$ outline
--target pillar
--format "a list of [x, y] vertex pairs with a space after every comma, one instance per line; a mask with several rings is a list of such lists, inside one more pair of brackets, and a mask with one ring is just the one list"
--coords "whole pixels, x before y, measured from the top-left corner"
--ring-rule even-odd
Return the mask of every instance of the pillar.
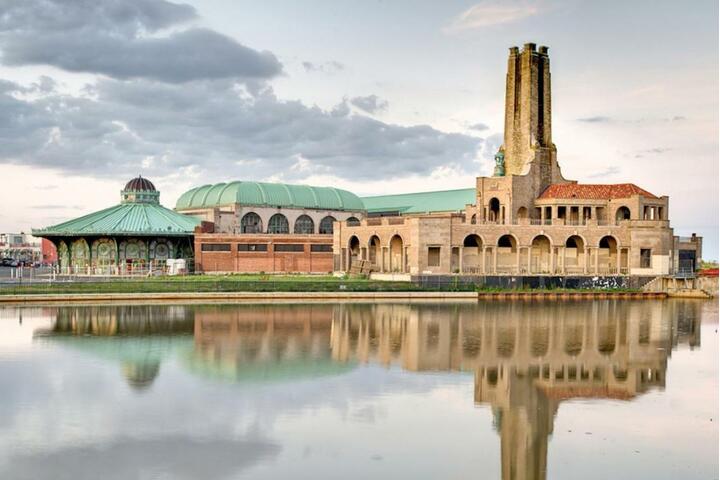
[[460, 246], [458, 247], [459, 255], [459, 273], [462, 274], [463, 274], [463, 262], [464, 246]]
[[482, 257], [481, 262], [482, 272], [483, 274], [487, 273], [486, 264], [486, 253], [487, 247], [483, 245], [482, 248]]
[[546, 212], [544, 211], [546, 210], [545, 206], [542, 206], [540, 209], [541, 214], [540, 216], [541, 224], [544, 225], [545, 223]]
[[622, 249], [619, 247], [617, 247], [616, 252], [616, 257], [617, 255], [616, 262], [616, 269], [617, 267], [616, 273], [618, 276], [621, 272], [621, 260], [622, 254], [621, 256]]
[[493, 273], [496, 274], [497, 274], [497, 266], [498, 250], [497, 252], [498, 247], [497, 246], [493, 246]]
[[599, 251], [597, 247], [595, 247], [594, 250], [595, 250], [594, 261], [594, 273], [597, 274], [599, 273]]
[[551, 245], [550, 249], [549, 270], [552, 275], [555, 271], [555, 264], [554, 266], [555, 258], [555, 247]]
[[588, 273], [588, 269], [589, 253], [590, 250], [589, 247], [585, 247], [584, 249], [583, 262], [583, 273], [586, 274]]
[[528, 253], [528, 270], [527, 268], [528, 273], [532, 273], [532, 245], [531, 245], [527, 247]]

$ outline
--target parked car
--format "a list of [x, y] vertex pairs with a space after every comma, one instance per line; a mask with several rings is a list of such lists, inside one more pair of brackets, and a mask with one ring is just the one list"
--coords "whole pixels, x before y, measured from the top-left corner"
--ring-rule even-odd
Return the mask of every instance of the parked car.
[[0, 260], [0, 266], [11, 267], [16, 267], [18, 266], [18, 262], [11, 258], [4, 258]]

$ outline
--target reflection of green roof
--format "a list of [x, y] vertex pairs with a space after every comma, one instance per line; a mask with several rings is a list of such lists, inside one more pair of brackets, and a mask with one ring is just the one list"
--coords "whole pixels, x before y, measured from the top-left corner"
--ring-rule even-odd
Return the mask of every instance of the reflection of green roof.
[[440, 212], [455, 212], [464, 211], [466, 204], [476, 204], [476, 188], [463, 189], [414, 193], [368, 197], [363, 197], [362, 200], [368, 213], [395, 212], [402, 214]]
[[225, 362], [206, 359], [195, 353], [186, 357], [183, 362], [188, 370], [202, 377], [209, 378], [235, 383], [270, 383], [303, 380], [346, 373], [355, 368], [355, 363], [341, 363], [328, 358], [298, 358], [287, 360], [245, 363], [239, 362]]
[[348, 210], [353, 211], [364, 210], [363, 202], [354, 194], [345, 190], [329, 187], [315, 187], [303, 185], [291, 185], [287, 184], [237, 181], [226, 183], [220, 183], [213, 185], [206, 185], [194, 188], [182, 194], [176, 202], [176, 209], [180, 210], [185, 209], [202, 208], [234, 204], [261, 206], [295, 208], [309, 208], [327, 210]]
[[170, 358], [180, 350], [184, 351], [193, 349], [193, 337], [189, 335], [128, 337], [124, 336], [87, 336], [42, 334], [37, 336], [35, 340], [47, 341], [53, 344], [69, 347], [107, 360], [122, 363], [137, 363], [160, 362]]
[[123, 203], [118, 205], [59, 224], [41, 229], [33, 229], [33, 235], [42, 236], [108, 235], [159, 235], [166, 236], [189, 235], [193, 233], [195, 227], [201, 223], [199, 219], [189, 216], [180, 214], [155, 203]]

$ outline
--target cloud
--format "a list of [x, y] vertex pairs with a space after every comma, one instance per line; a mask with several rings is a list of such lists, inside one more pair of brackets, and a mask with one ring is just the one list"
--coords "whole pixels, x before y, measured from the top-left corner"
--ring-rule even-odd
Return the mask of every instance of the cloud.
[[538, 2], [518, 0], [488, 0], [477, 4], [469, 8], [463, 12], [451, 22], [449, 26], [445, 28], [446, 33], [454, 32], [471, 29], [475, 29], [511, 23], [536, 15], [540, 13], [540, 9]]
[[53, 91], [28, 99], [19, 94], [26, 88], [9, 82], [0, 82], [0, 163], [47, 167], [64, 172], [98, 176], [135, 175], [139, 172], [149, 176], [179, 175], [202, 182], [212, 179], [245, 178], [261, 179], [282, 174], [284, 180], [303, 179], [306, 171], [290, 168], [301, 158], [316, 171], [329, 172], [339, 178], [359, 180], [428, 174], [441, 166], [450, 166], [471, 171], [483, 143], [482, 139], [460, 134], [442, 132], [426, 125], [403, 126], [386, 123], [361, 115], [352, 115], [345, 100], [330, 111], [296, 101], [279, 100], [269, 87], [248, 90], [247, 85], [225, 80], [197, 81], [188, 86], [145, 80], [123, 81], [102, 78], [83, 95], [75, 96]]
[[670, 148], [661, 147], [657, 147], [638, 151], [634, 156], [634, 158], [642, 158], [648, 155], [658, 155], [663, 154], [673, 149]]
[[619, 174], [621, 171], [620, 167], [616, 166], [610, 166], [605, 169], [588, 175], [587, 174], [587, 178], [602, 178]]
[[374, 94], [367, 96], [360, 96], [351, 98], [350, 103], [361, 110], [371, 114], [374, 114], [386, 111], [389, 105], [387, 101]]
[[488, 130], [489, 126], [483, 123], [477, 123], [468, 126], [468, 129], [477, 131], [481, 131]]
[[308, 61], [303, 61], [302, 65], [306, 72], [310, 73], [321, 72], [319, 73], [333, 74], [344, 70], [345, 66], [341, 63], [336, 61], [330, 61], [321, 63], [317, 63]]
[[67, 209], [79, 210], [85, 208], [85, 207], [78, 205], [61, 205], [50, 204], [46, 205], [38, 205], [28, 206], [32, 209], [47, 210], [69, 210]]
[[579, 118], [576, 120], [580, 122], [593, 123], [609, 123], [613, 121], [614, 120], [609, 117], [605, 116], [593, 116], [589, 117]]
[[252, 50], [229, 37], [208, 29], [197, 28], [175, 31], [160, 36], [154, 35], [165, 29], [178, 26], [197, 17], [194, 8], [158, 0], [131, 0], [127, 2], [100, 0], [89, 2], [67, 2], [59, 0], [11, 0], [0, 17], [0, 46], [3, 64], [10, 66], [37, 65], [51, 65], [67, 71], [104, 74], [118, 79], [145, 78], [177, 83], [200, 79], [239, 78], [262, 80], [271, 78], [281, 73], [282, 65], [272, 52]]

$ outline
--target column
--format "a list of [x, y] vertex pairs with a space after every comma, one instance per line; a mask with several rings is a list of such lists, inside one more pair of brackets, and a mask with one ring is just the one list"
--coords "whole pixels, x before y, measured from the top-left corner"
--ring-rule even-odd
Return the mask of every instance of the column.
[[545, 211], [545, 206], [542, 206], [540, 209], [541, 213], [540, 217], [541, 223], [541, 225], [544, 225], [545, 223], [546, 212]]
[[585, 247], [584, 249], [583, 262], [583, 273], [586, 274], [588, 273], [588, 269], [589, 253], [590, 250], [589, 247]]
[[594, 273], [597, 274], [599, 273], [599, 255], [598, 248], [596, 247], [593, 249], [595, 250], [594, 263]]
[[622, 250], [622, 249], [618, 247], [617, 250], [616, 269], [617, 267], [616, 274], [620, 275], [621, 271], [621, 260], [622, 254], [621, 256]]
[[555, 274], [555, 264], [554, 266], [555, 258], [555, 247], [551, 245], [550, 249], [550, 253], [549, 268], [551, 274]]
[[521, 272], [520, 251], [520, 247], [518, 245], [516, 248], [516, 267], [515, 269], [518, 274]]
[[497, 249], [498, 248], [497, 246], [493, 246], [493, 273], [496, 274], [497, 274], [497, 258], [498, 254]]
[[565, 259], [566, 255], [565, 246], [560, 246], [559, 249], [560, 258], [559, 260], [560, 272], [561, 274], [565, 274]]
[[528, 270], [527, 268], [528, 273], [532, 273], [532, 246], [528, 246], [527, 248], [528, 254]]
[[487, 247], [483, 245], [482, 248], [482, 260], [481, 258], [482, 273], [485, 274], [487, 273], [486, 264], [486, 253]]
[[459, 257], [459, 273], [462, 274], [463, 274], [463, 260], [464, 246], [460, 246], [458, 247]]

